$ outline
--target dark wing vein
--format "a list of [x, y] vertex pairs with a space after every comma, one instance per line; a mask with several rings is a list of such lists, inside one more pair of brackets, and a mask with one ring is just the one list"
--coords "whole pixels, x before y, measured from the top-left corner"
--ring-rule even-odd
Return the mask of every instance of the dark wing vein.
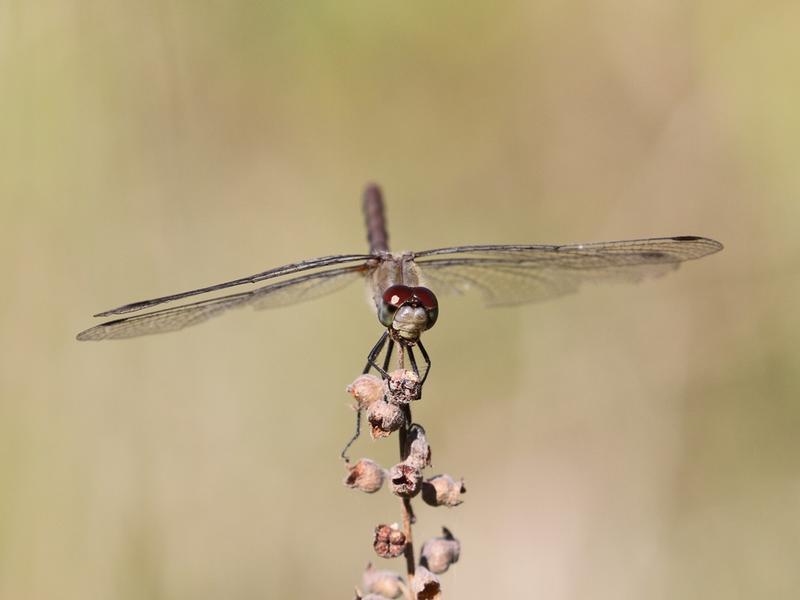
[[462, 293], [470, 289], [479, 289], [488, 305], [507, 305], [544, 300], [576, 291], [581, 284], [587, 282], [603, 282], [638, 281], [646, 277], [659, 276], [677, 268], [681, 262], [696, 259], [721, 250], [723, 245], [713, 240], [692, 236], [567, 245], [514, 245], [468, 246], [432, 250], [414, 253], [424, 278], [435, 291], [443, 293]]
[[317, 268], [357, 261], [363, 261], [375, 257], [371, 255], [359, 254], [351, 254], [322, 257], [285, 265], [256, 274], [209, 286], [175, 294], [160, 297], [131, 303], [93, 315], [99, 317], [115, 315], [138, 311], [160, 304], [177, 300], [196, 295], [217, 291], [231, 287], [251, 283], [255, 283], [269, 279]]
[[91, 340], [120, 339], [179, 330], [205, 321], [230, 309], [245, 306], [250, 306], [257, 309], [270, 308], [313, 299], [338, 290], [356, 279], [362, 278], [366, 267], [361, 265], [329, 270], [297, 277], [284, 281], [267, 285], [251, 291], [238, 293], [105, 322], [82, 332], [77, 335], [78, 340]]

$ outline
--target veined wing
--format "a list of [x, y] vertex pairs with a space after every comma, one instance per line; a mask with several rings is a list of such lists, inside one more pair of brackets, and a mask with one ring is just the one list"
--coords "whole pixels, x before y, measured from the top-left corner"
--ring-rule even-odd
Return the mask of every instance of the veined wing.
[[353, 262], [362, 262], [375, 257], [372, 255], [356, 254], [322, 257], [289, 264], [256, 274], [209, 286], [188, 291], [147, 300], [139, 301], [128, 304], [93, 315], [99, 317], [115, 315], [142, 310], [160, 304], [177, 300], [196, 295], [208, 293], [235, 286], [254, 283], [312, 269]]
[[267, 285], [254, 290], [224, 296], [105, 322], [82, 332], [77, 335], [78, 340], [89, 340], [120, 339], [179, 330], [202, 322], [233, 308], [248, 306], [258, 309], [271, 308], [313, 299], [338, 290], [355, 280], [362, 278], [369, 267], [362, 264], [323, 271], [299, 276], [283, 281]]
[[724, 246], [715, 240], [693, 236], [677, 236], [661, 238], [566, 245], [501, 245], [467, 246], [437, 249], [414, 253], [416, 262], [420, 267], [424, 278], [436, 293], [462, 293], [470, 289], [479, 289], [488, 305], [510, 305], [543, 300], [574, 292], [583, 282], [635, 282], [650, 276], [660, 276], [678, 268], [682, 262], [699, 258], [721, 250]]

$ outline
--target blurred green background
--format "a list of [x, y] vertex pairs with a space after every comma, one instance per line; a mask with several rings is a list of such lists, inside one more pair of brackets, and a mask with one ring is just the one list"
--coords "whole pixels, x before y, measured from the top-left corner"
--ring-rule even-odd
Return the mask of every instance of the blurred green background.
[[[707, 235], [726, 243], [726, 251], [639, 286], [590, 287], [563, 300], [518, 308], [483, 310], [478, 298], [443, 298], [439, 324], [425, 336], [435, 367], [414, 416], [429, 429], [435, 471], [466, 477], [466, 503], [454, 510], [418, 507], [417, 541], [447, 525], [463, 542], [462, 560], [443, 577], [447, 598], [649, 599], [797, 598], [800, 593], [800, 454], [798, 270], [800, 197], [800, 3], [783, 1], [368, 2], [12, 1], [0, 2], [0, 332], [0, 596], [3, 600], [349, 598], [368, 559], [373, 525], [399, 519], [398, 503], [385, 490], [373, 498], [344, 489], [338, 452], [353, 428], [345, 389], [381, 330], [357, 286], [316, 302], [269, 312], [240, 311], [181, 333], [116, 342], [77, 343], [73, 335], [93, 323], [90, 314], [119, 304], [229, 279], [306, 257], [365, 250], [359, 197], [366, 181], [377, 180], [386, 190], [393, 247], [398, 250], [471, 243], [553, 243], [683, 234]], [[361, 440], [354, 453], [392, 465], [396, 442]]]

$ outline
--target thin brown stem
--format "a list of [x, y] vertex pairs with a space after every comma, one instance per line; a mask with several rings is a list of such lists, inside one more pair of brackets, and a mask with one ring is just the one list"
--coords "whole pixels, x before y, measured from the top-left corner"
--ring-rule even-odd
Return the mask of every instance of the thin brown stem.
[[[415, 572], [415, 561], [413, 545], [412, 526], [415, 520], [410, 498], [401, 498], [402, 510], [403, 530], [406, 540], [406, 544], [404, 552], [408, 581], [409, 590], [413, 585], [413, 580]], [[408, 429], [411, 422], [411, 413], [410, 406], [406, 405], [403, 409], [405, 421], [399, 432], [399, 444], [401, 462], [406, 460], [408, 456], [406, 445]]]
[[[411, 505], [411, 498], [401, 498], [401, 503], [403, 515], [403, 533], [406, 537], [406, 546], [403, 554], [406, 560], [406, 573], [408, 577], [408, 593], [411, 594], [411, 590], [414, 583], [414, 573], [415, 569], [414, 552], [414, 542], [411, 527], [414, 523], [414, 510]], [[411, 425], [411, 406], [406, 404], [403, 408], [403, 425], [398, 432], [397, 438], [400, 443], [400, 463], [408, 458], [408, 452], [406, 440], [408, 439], [408, 430]], [[405, 347], [400, 343], [397, 354], [397, 367], [401, 369], [405, 368]]]
[[410, 502], [410, 499], [403, 499], [403, 526], [406, 537], [406, 544], [404, 554], [406, 561], [406, 565], [409, 589], [413, 584], [413, 580], [415, 572], [415, 560], [413, 547]]
[[[410, 498], [401, 498], [402, 512], [403, 530], [406, 540], [406, 545], [404, 551], [408, 582], [408, 590], [412, 589], [415, 572], [415, 560], [413, 546], [412, 526], [415, 520]], [[400, 458], [401, 462], [408, 458], [407, 443], [407, 434], [412, 421], [410, 405], [403, 406], [404, 422], [398, 433]], [[399, 348], [398, 357], [398, 365], [400, 369], [404, 369], [404, 361], [405, 355], [404, 348], [401, 343]]]

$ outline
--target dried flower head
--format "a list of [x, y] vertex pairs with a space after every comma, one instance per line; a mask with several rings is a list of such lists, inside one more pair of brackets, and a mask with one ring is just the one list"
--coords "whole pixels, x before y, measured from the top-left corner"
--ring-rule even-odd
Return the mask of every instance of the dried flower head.
[[380, 594], [372, 593], [367, 593], [365, 596], [360, 590], [356, 588], [354, 600], [386, 600], [386, 597]]
[[422, 481], [422, 474], [416, 467], [405, 462], [401, 462], [392, 467], [389, 471], [388, 475], [392, 491], [394, 494], [403, 498], [411, 498], [415, 496], [420, 492]]
[[356, 378], [353, 383], [347, 386], [346, 391], [352, 395], [357, 401], [356, 408], [366, 408], [375, 402], [383, 398], [384, 394], [384, 387], [383, 380], [376, 376], [369, 374], [363, 374]]
[[406, 544], [406, 537], [397, 524], [388, 525], [382, 524], [375, 527], [373, 546], [377, 555], [382, 558], [393, 558], [399, 556], [404, 552]]
[[414, 466], [420, 470], [431, 465], [431, 452], [430, 447], [427, 441], [424, 428], [420, 425], [415, 423], [409, 426], [406, 441], [406, 463]]
[[413, 598], [420, 600], [439, 600], [441, 597], [441, 585], [437, 576], [422, 565], [415, 572], [412, 588]]
[[444, 573], [448, 569], [450, 565], [458, 561], [460, 553], [460, 543], [453, 537], [451, 532], [447, 528], [443, 528], [443, 536], [430, 539], [424, 543], [421, 552], [421, 564], [432, 572], [438, 574]]
[[367, 493], [373, 493], [378, 491], [382, 486], [384, 479], [384, 469], [375, 462], [369, 459], [363, 458], [352, 465], [347, 464], [348, 473], [343, 483], [348, 487], [357, 489]]
[[462, 480], [455, 480], [452, 476], [445, 474], [437, 475], [423, 482], [422, 487], [422, 497], [425, 502], [432, 506], [444, 506], [453, 507], [462, 503], [461, 496], [466, 490]]
[[404, 579], [398, 574], [392, 571], [375, 569], [370, 562], [364, 572], [362, 578], [362, 585], [366, 593], [376, 594], [383, 598], [389, 598], [393, 599], [398, 598], [403, 594], [406, 588]]
[[367, 414], [367, 418], [371, 428], [371, 435], [373, 439], [385, 437], [402, 426], [405, 418], [403, 412], [397, 405], [388, 403], [384, 400], [380, 400], [370, 405]]
[[411, 370], [398, 369], [390, 373], [389, 378], [385, 380], [385, 389], [387, 401], [398, 405], [407, 404], [412, 401], [419, 399], [421, 392], [421, 386], [419, 376]]

